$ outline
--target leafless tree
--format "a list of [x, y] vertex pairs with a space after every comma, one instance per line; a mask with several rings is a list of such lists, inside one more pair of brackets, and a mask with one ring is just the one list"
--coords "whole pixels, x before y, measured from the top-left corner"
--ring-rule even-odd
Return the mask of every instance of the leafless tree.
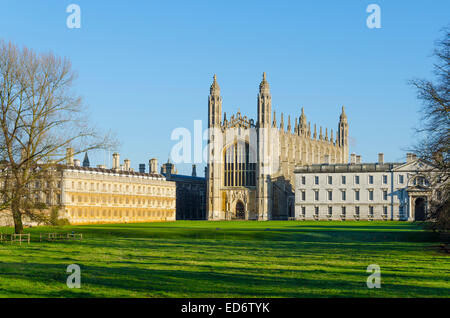
[[436, 77], [434, 82], [424, 79], [415, 79], [410, 82], [417, 89], [418, 97], [424, 105], [421, 109], [422, 118], [421, 123], [417, 129], [417, 134], [421, 137], [415, 146], [414, 151], [419, 157], [431, 163], [438, 172], [432, 180], [432, 186], [436, 191], [437, 195], [433, 197], [430, 208], [430, 224], [434, 230], [450, 231], [450, 225], [450, 131], [450, 25], [443, 29], [443, 37], [436, 44], [434, 55], [436, 59], [434, 66], [434, 73]]
[[89, 122], [85, 107], [80, 96], [74, 92], [73, 85], [76, 75], [68, 59], [55, 56], [52, 52], [38, 53], [25, 47], [21, 48], [10, 42], [0, 41], [0, 146], [1, 190], [2, 199], [0, 210], [12, 212], [16, 234], [23, 231], [23, 216], [33, 214], [34, 207], [33, 193], [36, 189], [35, 183], [46, 179], [58, 164], [65, 159], [65, 148], [70, 147], [75, 149], [75, 154], [94, 149], [106, 148], [113, 144], [110, 134], [100, 134]]

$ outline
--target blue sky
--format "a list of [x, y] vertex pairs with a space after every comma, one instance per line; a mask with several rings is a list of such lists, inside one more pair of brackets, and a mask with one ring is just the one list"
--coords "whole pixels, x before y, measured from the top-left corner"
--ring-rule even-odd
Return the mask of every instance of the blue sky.
[[[432, 78], [432, 53], [434, 41], [440, 37], [439, 30], [449, 23], [450, 2], [442, 0], [424, 1], [196, 1], [116, 1], [58, 0], [36, 1], [0, 0], [0, 38], [39, 50], [51, 50], [61, 56], [69, 56], [79, 76], [75, 87], [89, 107], [93, 122], [105, 129], [113, 128], [120, 143], [121, 159], [130, 158], [133, 169], [153, 156], [165, 162], [175, 141], [170, 140], [171, 131], [179, 126], [193, 130], [195, 119], [207, 121], [207, 97], [213, 74], [217, 74], [223, 97], [223, 109], [229, 115], [238, 111], [256, 118], [256, 97], [262, 72], [266, 72], [271, 88], [273, 110], [299, 117], [302, 105], [309, 122], [336, 130], [341, 107], [345, 105], [349, 121], [350, 151], [362, 155], [363, 162], [377, 161], [377, 152], [385, 152], [385, 161], [404, 161], [406, 148], [414, 143], [414, 128], [419, 122], [420, 103], [407, 81], [415, 77]], [[66, 7], [73, 2], [81, 7], [81, 29], [67, 29], [66, 24]], [[368, 29], [366, 7], [373, 2], [381, 7], [381, 29]], [[90, 154], [91, 164], [103, 164], [104, 154]], [[180, 173], [190, 173], [190, 165], [179, 165]]]

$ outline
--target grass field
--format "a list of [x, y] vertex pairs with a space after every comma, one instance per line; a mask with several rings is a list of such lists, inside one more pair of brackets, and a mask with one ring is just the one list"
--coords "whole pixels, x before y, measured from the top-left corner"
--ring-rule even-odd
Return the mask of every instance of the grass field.
[[[403, 222], [298, 222], [294, 221], [244, 222], [177, 221], [168, 223], [123, 224], [56, 227], [38, 227], [25, 230], [33, 235], [31, 245], [0, 243], [0, 297], [450, 297], [450, 257], [437, 251], [434, 247], [439, 244], [431, 233], [422, 230], [419, 225]], [[39, 232], [83, 232], [84, 241], [48, 242], [38, 242]], [[81, 289], [69, 289], [66, 285], [66, 267], [73, 263], [81, 265]], [[370, 274], [365, 270], [369, 264], [378, 264], [381, 268], [381, 289], [368, 289], [365, 282]], [[3, 233], [13, 229], [0, 228]]]

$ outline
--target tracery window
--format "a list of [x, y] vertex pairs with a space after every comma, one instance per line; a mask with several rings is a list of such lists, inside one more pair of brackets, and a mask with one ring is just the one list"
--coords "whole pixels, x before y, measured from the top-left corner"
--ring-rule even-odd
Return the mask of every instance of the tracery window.
[[248, 143], [242, 141], [238, 142], [237, 141], [229, 146], [224, 153], [224, 186], [256, 186], [256, 154], [252, 153]]

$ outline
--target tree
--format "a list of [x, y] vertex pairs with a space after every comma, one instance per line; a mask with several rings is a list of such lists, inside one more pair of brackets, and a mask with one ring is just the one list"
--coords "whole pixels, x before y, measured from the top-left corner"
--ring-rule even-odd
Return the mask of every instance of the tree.
[[422, 119], [420, 126], [417, 128], [417, 132], [421, 137], [414, 148], [414, 152], [421, 158], [431, 163], [437, 172], [431, 180], [431, 185], [435, 190], [436, 194], [430, 202], [429, 217], [431, 227], [435, 230], [446, 231], [450, 231], [450, 184], [449, 180], [450, 176], [450, 89], [450, 25], [443, 30], [443, 38], [437, 41], [433, 56], [434, 55], [437, 61], [434, 65], [434, 73], [436, 77], [434, 82], [424, 79], [415, 79], [410, 82], [417, 91], [418, 97], [422, 102], [423, 105], [421, 109]]
[[51, 183], [47, 178], [57, 176], [55, 167], [64, 160], [66, 148], [71, 147], [75, 149], [75, 154], [94, 149], [105, 148], [112, 145], [110, 134], [102, 135], [89, 123], [81, 97], [74, 92], [73, 85], [76, 75], [68, 59], [55, 56], [52, 52], [38, 53], [25, 47], [20, 48], [10, 42], [0, 41], [0, 160], [2, 184], [1, 189], [2, 201], [0, 209], [12, 213], [16, 233], [24, 232], [22, 217], [26, 215], [31, 216], [43, 207], [36, 195], [37, 188], [46, 189], [42, 182]]

